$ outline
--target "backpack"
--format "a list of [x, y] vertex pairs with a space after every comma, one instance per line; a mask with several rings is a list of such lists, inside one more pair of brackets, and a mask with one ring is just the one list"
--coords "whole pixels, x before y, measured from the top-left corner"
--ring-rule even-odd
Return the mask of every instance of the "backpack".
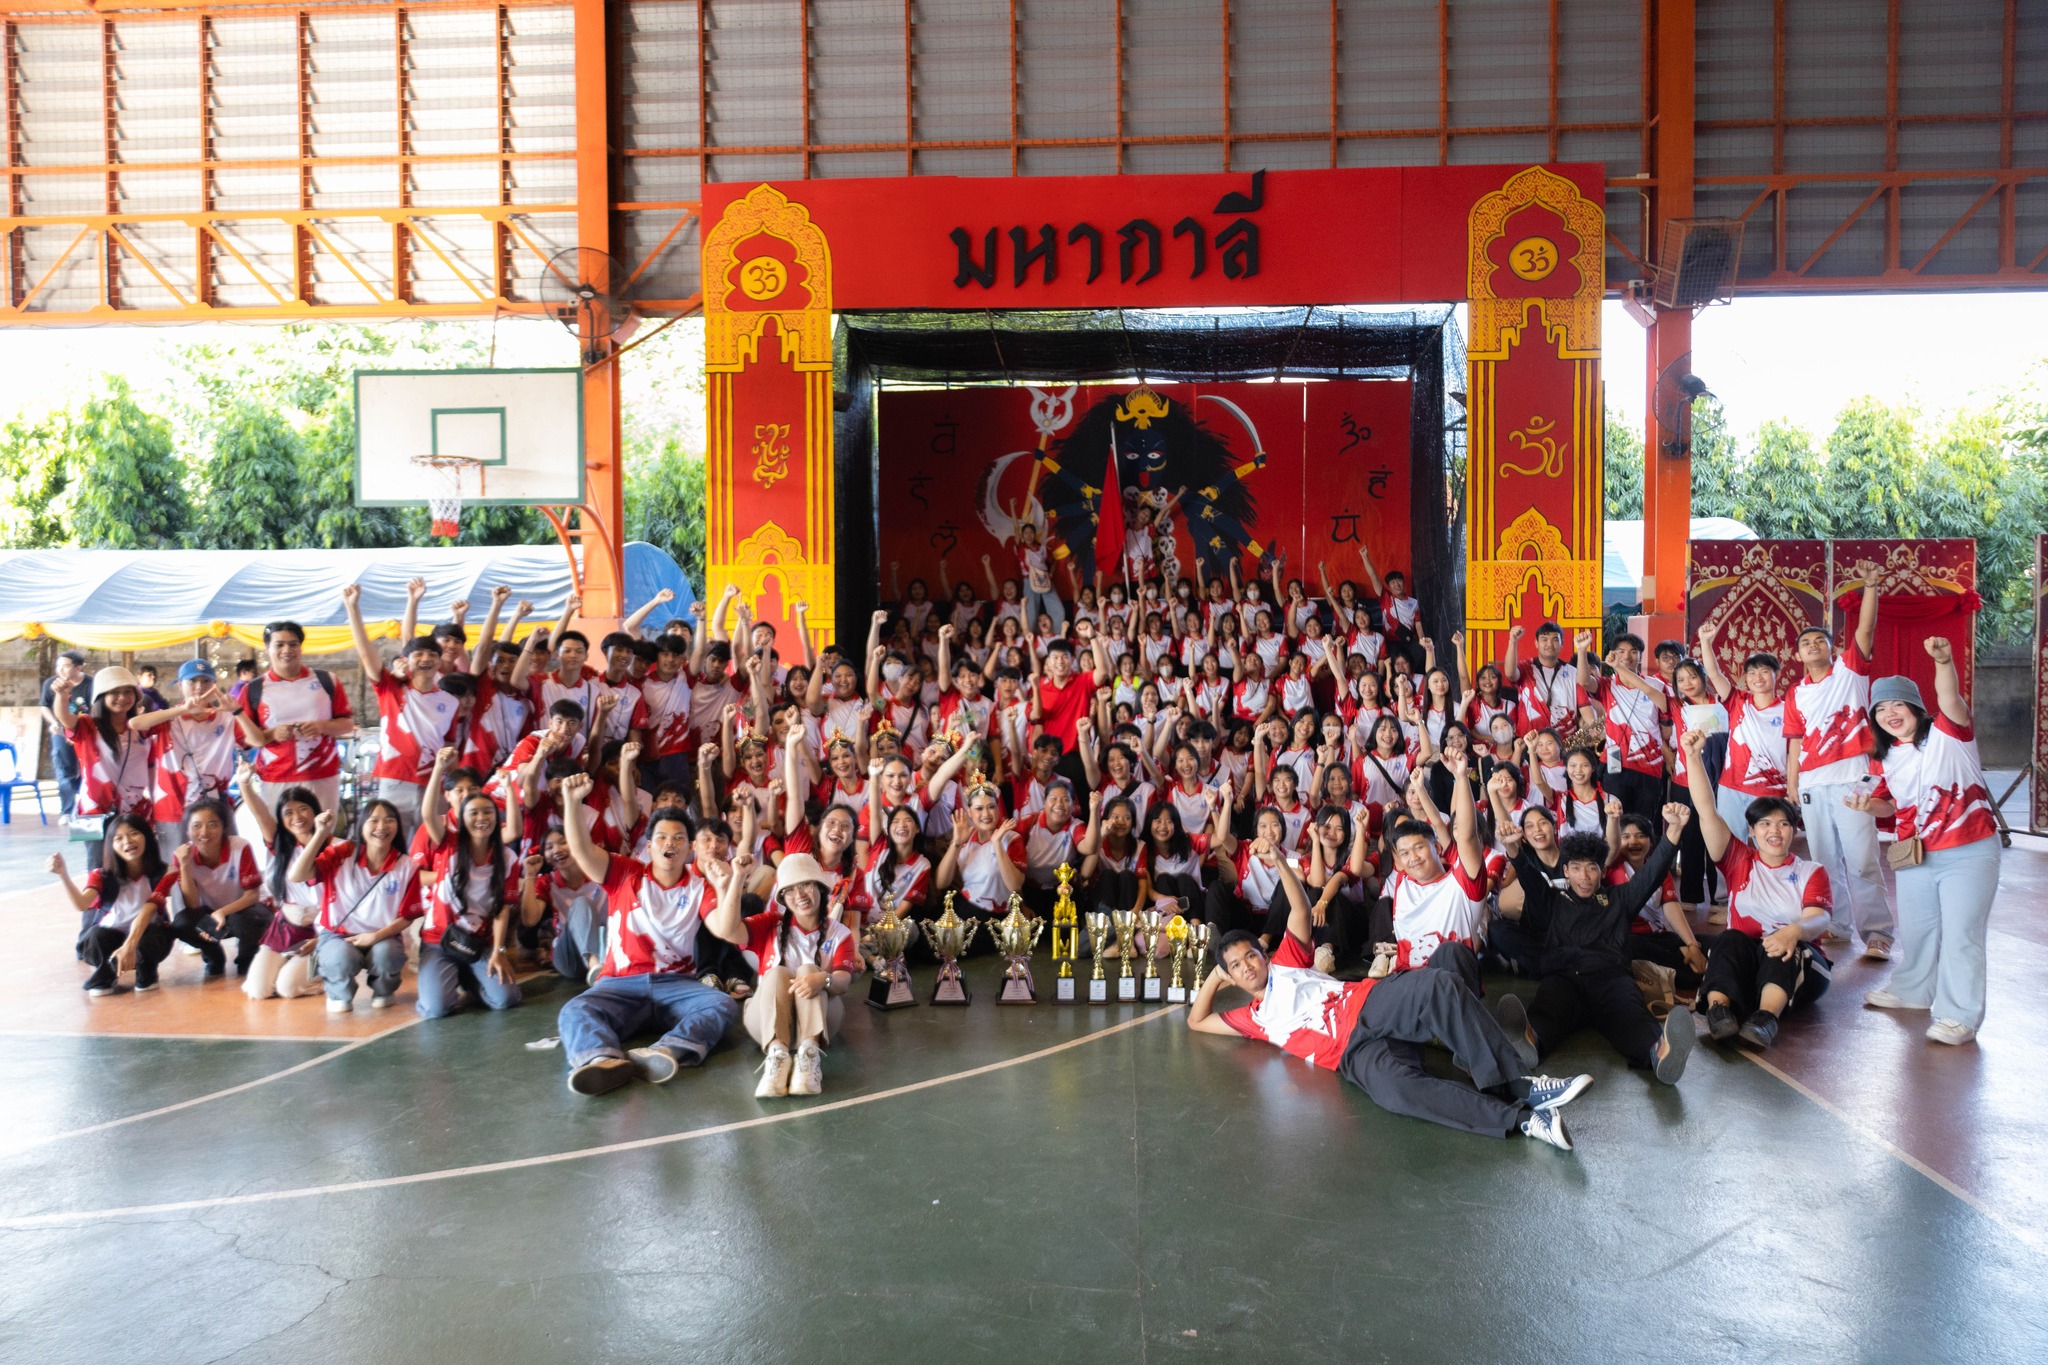
[[[258, 719], [264, 679], [259, 676], [248, 683], [243, 692], [243, 705], [245, 712], [253, 721]], [[338, 686], [332, 674], [326, 670], [312, 669], [312, 673], [320, 683], [330, 703], [330, 715], [332, 715]]]

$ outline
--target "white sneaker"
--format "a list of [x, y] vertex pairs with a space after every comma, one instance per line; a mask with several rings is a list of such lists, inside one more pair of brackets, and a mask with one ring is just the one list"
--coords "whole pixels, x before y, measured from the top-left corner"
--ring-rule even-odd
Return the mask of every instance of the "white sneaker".
[[1890, 936], [1883, 934], [1872, 934], [1865, 939], [1862, 955], [1865, 959], [1883, 961], [1890, 960], [1893, 950], [1893, 941]]
[[392, 997], [383, 995], [373, 995], [370, 1001], [370, 1007], [374, 1010], [388, 1009], [392, 1003]]
[[1326, 975], [1333, 975], [1336, 967], [1336, 956], [1332, 945], [1322, 944], [1316, 946], [1314, 950], [1313, 965], [1315, 970]]
[[329, 1014], [338, 1014], [351, 1012], [353, 1008], [351, 1000], [329, 997], [326, 1002], [326, 1009]]
[[1526, 1136], [1565, 1151], [1572, 1151], [1572, 1143], [1562, 1115], [1554, 1110], [1538, 1110], [1522, 1123], [1520, 1131]]
[[807, 1040], [800, 1044], [795, 1054], [793, 1071], [790, 1077], [787, 1093], [791, 1095], [816, 1095], [822, 1093], [822, 1049], [813, 1041]]
[[756, 1098], [782, 1097], [790, 1093], [789, 1086], [792, 1070], [792, 1058], [789, 1049], [778, 1041], [768, 1047], [761, 1071], [761, 1077], [755, 1093]]
[[1977, 1035], [1977, 1030], [1958, 1021], [1938, 1019], [1926, 1031], [1925, 1036], [1933, 1041], [1953, 1046], [1964, 1045], [1974, 1040]]
[[1866, 993], [1863, 1002], [1867, 1008], [1890, 1010], [1907, 1010], [1926, 1009], [1926, 1005], [1916, 1005], [1887, 989], [1879, 988]]
[[1374, 958], [1368, 973], [1368, 979], [1376, 980], [1383, 979], [1391, 974], [1397, 959], [1398, 948], [1396, 944], [1383, 943], [1374, 945]]

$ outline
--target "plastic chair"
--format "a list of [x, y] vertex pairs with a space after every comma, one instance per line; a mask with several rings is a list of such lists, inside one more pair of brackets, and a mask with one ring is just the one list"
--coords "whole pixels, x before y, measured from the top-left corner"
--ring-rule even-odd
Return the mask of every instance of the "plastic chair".
[[12, 742], [0, 741], [0, 824], [11, 824], [11, 806], [14, 789], [26, 787], [34, 792], [42, 824], [47, 825], [48, 821], [40, 784], [32, 778], [21, 777], [18, 750]]

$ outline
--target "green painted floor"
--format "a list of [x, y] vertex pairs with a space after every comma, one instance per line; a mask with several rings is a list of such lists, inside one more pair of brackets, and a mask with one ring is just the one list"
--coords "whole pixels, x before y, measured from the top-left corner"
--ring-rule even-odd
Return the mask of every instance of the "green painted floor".
[[[19, 1145], [235, 1085], [333, 1050], [320, 1045], [0, 1036], [0, 1247], [0, 1360], [113, 1362], [928, 1361], [1903, 1361], [2048, 1361], [2047, 1257], [1754, 1064], [1704, 1047], [1676, 1092], [1627, 1071], [1588, 1034], [1546, 1067], [1592, 1070], [1598, 1084], [1569, 1110], [1578, 1152], [1467, 1137], [1384, 1114], [1357, 1092], [1270, 1049], [1191, 1034], [1171, 1015], [975, 1077], [944, 1077], [1085, 1037], [1146, 1007], [998, 1009], [986, 961], [973, 1008], [875, 1014], [856, 1006], [819, 1100], [754, 1101], [752, 1047], [724, 1049], [704, 1071], [592, 1101], [565, 1091], [559, 1051], [529, 1051], [568, 992], [533, 981], [525, 1008], [408, 1027], [270, 1085], [107, 1131]], [[613, 1152], [469, 1175], [433, 1174], [784, 1116], [792, 1118]], [[252, 1203], [250, 1196], [423, 1174], [422, 1181]], [[73, 1214], [185, 1202], [198, 1207], [66, 1221]], [[805, 1111], [937, 1079], [869, 1103]]]

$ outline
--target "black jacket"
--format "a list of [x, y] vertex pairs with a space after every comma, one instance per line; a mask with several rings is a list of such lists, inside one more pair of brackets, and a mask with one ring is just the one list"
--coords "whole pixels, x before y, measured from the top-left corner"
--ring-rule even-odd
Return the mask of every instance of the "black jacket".
[[1516, 876], [1525, 894], [1521, 926], [1543, 944], [1540, 974], [1567, 972], [1589, 974], [1630, 970], [1627, 943], [1635, 916], [1658, 892], [1674, 863], [1679, 848], [1667, 837], [1660, 837], [1642, 867], [1622, 886], [1606, 886], [1590, 900], [1579, 897], [1568, 888], [1555, 888], [1536, 854], [1525, 846], [1516, 857]]

